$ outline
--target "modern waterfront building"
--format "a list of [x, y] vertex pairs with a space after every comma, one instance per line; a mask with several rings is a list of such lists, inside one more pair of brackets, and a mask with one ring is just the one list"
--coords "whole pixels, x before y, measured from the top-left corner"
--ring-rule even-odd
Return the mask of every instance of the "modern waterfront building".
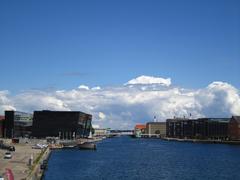
[[146, 135], [150, 137], [165, 137], [166, 135], [166, 122], [148, 122], [146, 125]]
[[166, 124], [166, 133], [167, 137], [179, 138], [200, 139], [227, 139], [229, 135], [228, 134], [228, 124], [230, 119], [228, 118], [208, 118], [190, 119], [180, 118], [177, 118], [173, 119], [167, 119]]
[[229, 127], [229, 138], [232, 140], [240, 140], [240, 116], [232, 116], [231, 120], [230, 118]]
[[4, 128], [3, 136], [7, 138], [22, 137], [28, 137], [31, 135], [32, 121], [33, 123], [32, 118], [33, 118], [32, 114], [24, 112], [16, 111], [5, 111], [5, 119], [3, 127], [4, 127], [3, 130]]
[[69, 139], [83, 137], [88, 137], [92, 128], [92, 115], [88, 114], [78, 111], [52, 111], [44, 110], [42, 111], [34, 111], [33, 120], [32, 136], [35, 137], [39, 138], [50, 137], [58, 137], [64, 139]]

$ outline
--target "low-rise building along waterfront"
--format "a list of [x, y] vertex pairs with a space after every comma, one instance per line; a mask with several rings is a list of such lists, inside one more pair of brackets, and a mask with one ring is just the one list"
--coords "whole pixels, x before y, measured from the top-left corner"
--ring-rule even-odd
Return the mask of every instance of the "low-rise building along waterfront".
[[100, 137], [104, 136], [108, 136], [110, 133], [110, 129], [104, 128], [94, 128], [94, 134], [93, 135], [97, 137], [100, 136]]
[[166, 122], [148, 122], [146, 125], [146, 135], [149, 137], [165, 137], [166, 135]]
[[232, 116], [232, 117], [229, 123], [229, 138], [232, 140], [240, 140], [240, 116]]
[[179, 138], [200, 139], [227, 139], [229, 134], [228, 133], [228, 125], [230, 118], [207, 118], [191, 119], [179, 118], [175, 118], [173, 119], [167, 119], [166, 124], [166, 133], [167, 137]]
[[141, 137], [144, 133], [145, 135], [146, 129], [146, 125], [144, 124], [137, 124], [134, 129], [134, 136], [137, 137]]

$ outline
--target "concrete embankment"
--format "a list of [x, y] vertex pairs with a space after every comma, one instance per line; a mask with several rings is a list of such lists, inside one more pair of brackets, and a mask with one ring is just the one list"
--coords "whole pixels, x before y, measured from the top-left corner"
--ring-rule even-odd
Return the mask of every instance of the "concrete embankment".
[[47, 148], [43, 150], [39, 155], [35, 161], [32, 166], [31, 171], [26, 179], [27, 180], [38, 180], [42, 179], [43, 175], [44, 177], [44, 172], [46, 167], [45, 166], [43, 170], [41, 167], [41, 166], [43, 163], [43, 161], [48, 161], [48, 160], [50, 156], [51, 152], [50, 148]]
[[225, 144], [236, 145], [240, 145], [240, 141], [236, 141], [220, 140], [209, 140], [193, 139], [187, 139], [171, 138], [166, 137], [161, 139], [165, 140], [170, 141], [186, 142], [197, 143], [201, 143], [216, 144]]

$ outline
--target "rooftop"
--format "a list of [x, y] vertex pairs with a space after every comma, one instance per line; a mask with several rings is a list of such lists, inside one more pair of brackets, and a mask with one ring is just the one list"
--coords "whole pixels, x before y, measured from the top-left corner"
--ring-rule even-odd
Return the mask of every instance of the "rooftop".
[[146, 125], [144, 124], [137, 124], [135, 127], [135, 129], [145, 129], [146, 127]]
[[166, 124], [166, 122], [147, 122], [147, 124]]
[[239, 124], [240, 122], [240, 116], [232, 116], [232, 119], [236, 120]]

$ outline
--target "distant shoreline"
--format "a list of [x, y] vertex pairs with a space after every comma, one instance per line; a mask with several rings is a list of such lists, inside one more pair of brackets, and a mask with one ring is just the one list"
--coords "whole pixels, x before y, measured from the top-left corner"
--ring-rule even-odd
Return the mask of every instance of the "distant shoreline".
[[164, 138], [160, 138], [167, 141], [173, 141], [184, 142], [199, 143], [214, 144], [225, 144], [236, 145], [240, 145], [240, 141], [235, 141], [219, 140], [209, 140], [193, 139], [186, 139], [174, 138], [170, 138], [166, 137]]

